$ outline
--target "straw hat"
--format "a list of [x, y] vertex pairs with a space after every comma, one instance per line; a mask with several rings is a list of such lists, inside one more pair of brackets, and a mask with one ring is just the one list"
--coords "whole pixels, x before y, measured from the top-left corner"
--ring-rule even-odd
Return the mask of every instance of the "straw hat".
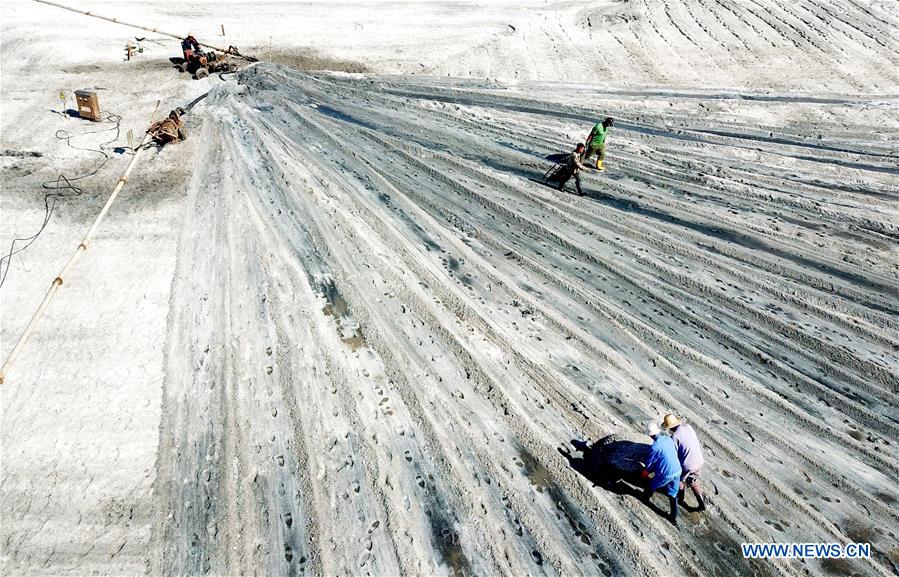
[[653, 437], [658, 435], [662, 432], [659, 426], [655, 421], [649, 421], [647, 425], [646, 431], [649, 436]]
[[673, 414], [669, 413], [670, 414], [666, 414], [661, 425], [661, 428], [666, 429], [670, 429], [677, 426], [681, 424], [681, 420]]

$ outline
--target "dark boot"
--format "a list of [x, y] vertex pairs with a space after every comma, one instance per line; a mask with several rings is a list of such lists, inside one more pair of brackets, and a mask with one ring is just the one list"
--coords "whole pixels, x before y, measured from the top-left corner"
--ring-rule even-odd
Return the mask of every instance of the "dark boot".
[[669, 495], [668, 497], [670, 506], [670, 510], [669, 519], [671, 523], [675, 526], [677, 526], [677, 499]]
[[685, 496], [685, 489], [680, 489], [677, 496], [677, 500], [680, 505], [686, 505]]

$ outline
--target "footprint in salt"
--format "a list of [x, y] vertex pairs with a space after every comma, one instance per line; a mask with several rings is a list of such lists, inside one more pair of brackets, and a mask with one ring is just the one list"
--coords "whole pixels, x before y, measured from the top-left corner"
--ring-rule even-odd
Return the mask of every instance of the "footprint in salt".
[[359, 567], [363, 567], [372, 561], [373, 557], [370, 553], [366, 551], [359, 555], [358, 559], [358, 563]]

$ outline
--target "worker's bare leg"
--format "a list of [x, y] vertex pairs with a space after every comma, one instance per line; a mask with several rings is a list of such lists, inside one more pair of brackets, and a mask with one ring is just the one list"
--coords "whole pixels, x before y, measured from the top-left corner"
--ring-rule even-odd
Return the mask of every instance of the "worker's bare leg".
[[706, 507], [705, 506], [702, 489], [698, 477], [690, 475], [681, 482], [677, 499], [680, 504], [686, 505], [685, 493], [685, 489], [688, 485], [696, 498], [698, 503], [697, 508], [698, 511], [704, 511]]
[[702, 490], [698, 479], [692, 482], [689, 486], [696, 497], [698, 504], [698, 511], [704, 511], [706, 507], [705, 504]]

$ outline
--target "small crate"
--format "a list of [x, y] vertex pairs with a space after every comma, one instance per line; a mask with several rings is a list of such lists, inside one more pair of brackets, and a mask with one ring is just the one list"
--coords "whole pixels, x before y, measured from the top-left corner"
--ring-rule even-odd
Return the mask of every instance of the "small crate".
[[101, 120], [100, 115], [100, 109], [96, 92], [84, 90], [75, 91], [78, 112], [80, 117], [88, 120], [97, 121]]

